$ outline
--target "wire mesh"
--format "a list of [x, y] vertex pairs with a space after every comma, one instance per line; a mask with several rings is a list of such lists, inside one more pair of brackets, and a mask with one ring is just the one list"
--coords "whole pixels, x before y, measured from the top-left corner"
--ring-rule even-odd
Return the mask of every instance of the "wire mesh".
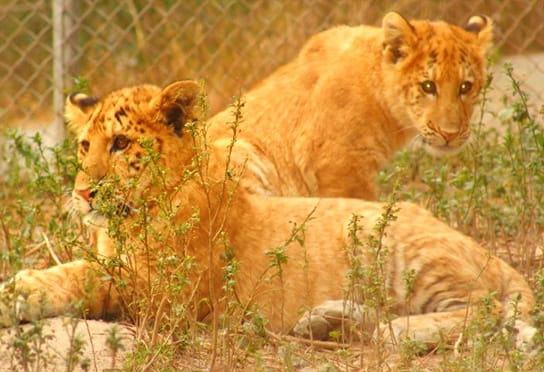
[[310, 35], [337, 24], [379, 24], [385, 11], [396, 10], [408, 18], [440, 19], [462, 25], [472, 14], [486, 14], [492, 17], [496, 25], [495, 39], [498, 55], [504, 59], [511, 58], [521, 66], [520, 79], [528, 83], [527, 90], [534, 101], [541, 102], [544, 97], [544, 5], [542, 0], [449, 0], [445, 1], [425, 0], [340, 0], [336, 1], [324, 0], [120, 0], [115, 2], [103, 0], [4, 0], [0, 7], [0, 116], [4, 126], [45, 125], [61, 117], [61, 110], [55, 106], [55, 95], [62, 97], [72, 85], [75, 77], [84, 77], [89, 83], [93, 94], [100, 95], [123, 86], [146, 82], [162, 85], [181, 78], [200, 78], [207, 82], [212, 112], [223, 108], [231, 99], [293, 57]]

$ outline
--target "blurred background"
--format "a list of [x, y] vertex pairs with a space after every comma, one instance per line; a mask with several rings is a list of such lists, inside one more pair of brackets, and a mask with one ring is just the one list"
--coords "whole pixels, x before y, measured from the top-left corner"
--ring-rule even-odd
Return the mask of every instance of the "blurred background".
[[0, 119], [3, 127], [21, 127], [31, 130], [38, 130], [53, 143], [64, 136], [62, 109], [65, 95], [76, 85], [87, 83], [92, 94], [99, 96], [121, 87], [144, 82], [163, 85], [178, 79], [189, 78], [203, 79], [207, 83], [212, 113], [222, 109], [236, 96], [295, 56], [303, 43], [313, 34], [338, 24], [357, 25], [361, 23], [379, 25], [386, 11], [395, 10], [410, 19], [440, 19], [462, 26], [472, 14], [488, 14], [495, 22], [495, 49], [491, 55], [495, 65], [495, 93], [501, 95], [511, 91], [509, 86], [501, 86], [502, 64], [511, 60], [518, 77], [533, 102], [542, 102], [544, 95], [544, 0], [365, 0], [136, 0], [0, 0]]

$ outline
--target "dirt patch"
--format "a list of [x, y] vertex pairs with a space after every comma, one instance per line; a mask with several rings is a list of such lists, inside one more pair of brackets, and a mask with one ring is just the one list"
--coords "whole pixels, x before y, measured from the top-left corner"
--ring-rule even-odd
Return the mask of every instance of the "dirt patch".
[[[131, 351], [133, 338], [131, 330], [127, 327], [119, 324], [95, 320], [81, 320], [70, 318], [52, 318], [37, 324], [26, 324], [17, 328], [9, 328], [0, 330], [0, 371], [32, 370], [37, 371], [63, 371], [67, 370], [84, 371], [101, 371], [122, 368], [125, 355]], [[116, 339], [123, 348], [114, 356], [108, 341], [112, 333], [112, 327], [117, 327]], [[76, 368], [67, 368], [70, 364]], [[70, 361], [71, 355], [75, 356]]]

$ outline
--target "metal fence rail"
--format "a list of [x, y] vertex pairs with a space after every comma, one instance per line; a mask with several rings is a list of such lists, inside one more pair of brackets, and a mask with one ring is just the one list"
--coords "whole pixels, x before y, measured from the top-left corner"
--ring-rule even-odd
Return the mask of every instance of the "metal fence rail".
[[[0, 7], [0, 120], [6, 125], [44, 125], [61, 119], [62, 101], [67, 89], [73, 86], [73, 77], [82, 76], [88, 81], [94, 94], [101, 95], [113, 89], [130, 84], [149, 82], [161, 85], [180, 78], [202, 78], [207, 82], [212, 111], [222, 108], [229, 100], [294, 56], [302, 44], [310, 35], [336, 24], [378, 24], [386, 11], [395, 10], [410, 18], [442, 19], [462, 25], [471, 14], [483, 13], [491, 16], [496, 24], [496, 45], [500, 56], [513, 56], [530, 72], [525, 78], [531, 82], [534, 74], [544, 75], [544, 35], [544, 0], [450, 0], [446, 1], [424, 0], [340, 0], [336, 1], [324, 0], [120, 0], [115, 2], [103, 0], [3, 0]], [[529, 86], [531, 97], [540, 103], [544, 97], [544, 86]], [[58, 125], [55, 136], [62, 136], [62, 125]]]

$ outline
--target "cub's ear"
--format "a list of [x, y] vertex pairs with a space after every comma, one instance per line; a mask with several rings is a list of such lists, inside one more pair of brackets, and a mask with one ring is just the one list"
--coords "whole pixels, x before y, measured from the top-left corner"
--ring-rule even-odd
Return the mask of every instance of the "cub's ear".
[[84, 127], [87, 122], [89, 115], [99, 101], [98, 98], [81, 93], [76, 92], [69, 95], [66, 100], [65, 104], [64, 115], [66, 121], [69, 129], [77, 133]]
[[490, 48], [492, 44], [493, 34], [493, 24], [492, 19], [488, 17], [483, 15], [474, 15], [469, 18], [464, 28], [467, 31], [477, 34], [478, 40], [480, 44], [481, 49], [485, 52]]
[[413, 27], [406, 19], [396, 12], [389, 12], [384, 17], [382, 21], [382, 27], [384, 34], [384, 39], [383, 43], [384, 53], [392, 63], [396, 63], [400, 59], [406, 56], [411, 46], [417, 42], [415, 31]]
[[190, 80], [176, 81], [164, 88], [159, 95], [151, 101], [151, 109], [159, 116], [158, 120], [164, 122], [165, 124], [173, 127], [175, 132], [178, 136], [182, 135], [183, 126], [188, 122], [195, 120], [200, 116], [198, 104], [198, 99], [202, 89], [197, 82]]

